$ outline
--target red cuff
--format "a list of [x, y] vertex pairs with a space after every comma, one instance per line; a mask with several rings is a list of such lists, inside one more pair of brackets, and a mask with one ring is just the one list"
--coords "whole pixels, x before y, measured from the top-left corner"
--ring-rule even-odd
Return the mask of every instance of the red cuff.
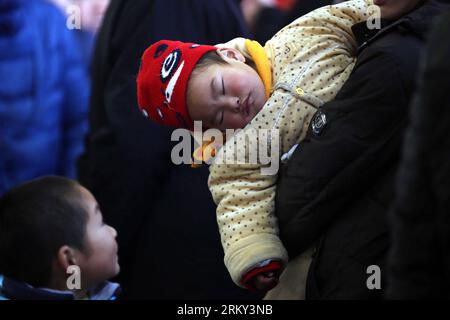
[[274, 271], [278, 271], [282, 269], [282, 265], [280, 262], [276, 261], [272, 261], [267, 265], [263, 267], [258, 267], [251, 270], [242, 277], [241, 283], [249, 290], [254, 291], [258, 291], [253, 287], [252, 280], [258, 275], [267, 272]]

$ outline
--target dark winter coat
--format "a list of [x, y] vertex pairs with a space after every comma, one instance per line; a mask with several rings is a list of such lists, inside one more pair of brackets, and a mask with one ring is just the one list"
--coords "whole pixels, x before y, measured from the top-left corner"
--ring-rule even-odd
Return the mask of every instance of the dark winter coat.
[[450, 136], [448, 132], [450, 126], [450, 97], [448, 93], [450, 80], [450, 43], [445, 41], [450, 33], [450, 12], [441, 17], [434, 27], [431, 34], [420, 76], [419, 87], [412, 106], [410, 121], [405, 140], [403, 151], [403, 159], [400, 166], [396, 188], [396, 198], [389, 216], [392, 244], [388, 260], [388, 284], [387, 297], [395, 299], [409, 299], [450, 298]]
[[280, 30], [291, 23], [298, 18], [316, 9], [333, 3], [333, 0], [298, 0], [292, 9], [288, 12], [283, 11], [275, 7], [263, 7], [256, 18], [256, 25], [252, 31], [252, 39], [253, 39], [264, 45], [269, 40]]
[[168, 39], [212, 44], [225, 42], [237, 36], [246, 36], [246, 29], [236, 0], [190, 0], [186, 1], [164, 0], [113, 0], [107, 13], [104, 24], [99, 35], [93, 62], [93, 94], [90, 104], [90, 131], [86, 141], [87, 151], [79, 161], [80, 181], [91, 190], [98, 200], [107, 222], [117, 229], [120, 261], [122, 268], [120, 280], [125, 298], [158, 299], [198, 299], [249, 298], [253, 296], [233, 284], [223, 264], [223, 255], [215, 218], [215, 207], [207, 186], [208, 168], [192, 169], [189, 165], [174, 166], [171, 159], [171, 130], [152, 123], [143, 117], [137, 106], [136, 81], [141, 55], [148, 46], [160, 39]]
[[277, 190], [276, 209], [280, 224], [281, 238], [287, 249], [291, 259], [314, 244], [318, 247], [308, 275], [306, 296], [310, 299], [374, 298], [381, 297], [382, 290], [368, 290], [367, 284], [367, 268], [374, 264], [381, 268], [382, 289], [384, 285], [385, 260], [389, 242], [386, 214], [393, 198], [394, 178], [398, 164], [401, 145], [421, 52], [429, 26], [436, 15], [442, 11], [439, 5], [432, 1], [395, 22], [388, 24], [382, 31], [368, 29], [366, 23], [354, 25], [353, 31], [360, 46], [356, 65], [350, 77], [334, 101], [325, 104], [314, 116], [307, 137], [297, 149], [281, 175]]

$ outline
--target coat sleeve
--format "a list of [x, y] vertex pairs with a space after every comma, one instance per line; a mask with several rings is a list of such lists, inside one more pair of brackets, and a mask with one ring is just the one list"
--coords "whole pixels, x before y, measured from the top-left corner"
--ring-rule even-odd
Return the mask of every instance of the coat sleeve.
[[[264, 260], [280, 261], [285, 267], [288, 259], [287, 253], [278, 236], [278, 226], [274, 211], [280, 155], [286, 153], [305, 136], [310, 121], [317, 108], [334, 97], [348, 77], [353, 67], [356, 44], [352, 37], [351, 26], [365, 18], [367, 11], [366, 1], [358, 0], [344, 6], [328, 7], [320, 9], [303, 18], [299, 19], [276, 35], [266, 46], [272, 59], [273, 77], [276, 81], [274, 91], [262, 110], [246, 128], [234, 136], [219, 152], [210, 168], [209, 187], [217, 206], [217, 218], [225, 255], [225, 263], [234, 282], [240, 286], [244, 275]], [[271, 161], [267, 167], [260, 157], [253, 161], [249, 150], [255, 146], [245, 144], [246, 139], [255, 143], [260, 153], [266, 145]], [[241, 160], [240, 155], [245, 155], [244, 162], [233, 164], [224, 161], [229, 160]], [[294, 45], [294, 49], [286, 50], [286, 45]]]

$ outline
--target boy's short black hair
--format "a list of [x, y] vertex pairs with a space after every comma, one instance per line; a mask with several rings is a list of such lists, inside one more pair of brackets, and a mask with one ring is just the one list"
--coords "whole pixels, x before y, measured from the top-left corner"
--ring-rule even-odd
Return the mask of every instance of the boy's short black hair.
[[17, 280], [26, 282], [36, 287], [46, 287], [49, 283], [52, 270], [52, 262], [60, 249], [64, 244], [84, 251], [84, 242], [88, 213], [82, 205], [80, 190], [81, 186], [76, 182], [66, 178], [58, 177], [44, 177], [29, 182], [15, 188], [9, 192], [0, 199], [0, 274]]

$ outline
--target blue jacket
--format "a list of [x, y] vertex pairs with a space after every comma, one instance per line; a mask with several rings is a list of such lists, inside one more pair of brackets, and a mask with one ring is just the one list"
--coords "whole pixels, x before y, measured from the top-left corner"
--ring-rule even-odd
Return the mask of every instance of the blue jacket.
[[41, 175], [54, 174], [75, 177], [75, 159], [83, 151], [82, 140], [87, 128], [87, 103], [89, 86], [86, 67], [82, 62], [79, 49], [73, 32], [66, 27], [66, 20], [60, 11], [44, 0], [0, 0], [0, 195], [17, 184]]

